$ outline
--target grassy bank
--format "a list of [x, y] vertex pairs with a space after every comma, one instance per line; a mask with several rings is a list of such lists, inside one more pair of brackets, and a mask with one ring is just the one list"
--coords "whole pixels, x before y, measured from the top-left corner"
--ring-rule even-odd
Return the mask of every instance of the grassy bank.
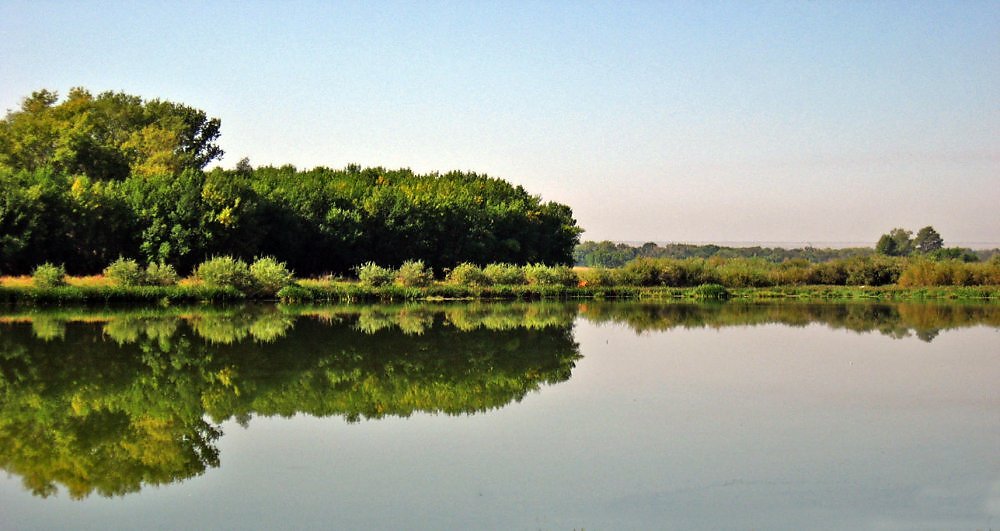
[[903, 287], [895, 285], [871, 287], [849, 286], [780, 286], [753, 288], [724, 288], [717, 285], [692, 287], [584, 286], [534, 285], [467, 286], [437, 282], [422, 287], [411, 287], [396, 285], [370, 286], [351, 281], [302, 280], [283, 288], [274, 295], [247, 293], [232, 287], [214, 287], [195, 282], [184, 282], [170, 286], [127, 286], [115, 285], [100, 277], [68, 277], [66, 286], [38, 287], [20, 277], [0, 279], [0, 303], [35, 304], [108, 303], [176, 303], [221, 302], [248, 300], [280, 300], [284, 302], [379, 302], [464, 299], [473, 300], [610, 299], [728, 299], [751, 300], [774, 299], [826, 300], [1000, 300], [1000, 286]]

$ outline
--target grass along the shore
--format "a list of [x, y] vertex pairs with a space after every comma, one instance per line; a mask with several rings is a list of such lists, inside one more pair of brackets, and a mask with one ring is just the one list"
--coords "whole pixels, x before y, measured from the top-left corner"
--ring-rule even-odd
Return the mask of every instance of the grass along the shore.
[[527, 300], [550, 299], [727, 299], [754, 300], [769, 299], [840, 300], [1000, 300], [1000, 286], [969, 286], [903, 287], [895, 285], [877, 286], [837, 286], [817, 285], [750, 288], [727, 288], [717, 285], [682, 287], [521, 285], [467, 286], [437, 281], [423, 287], [409, 287], [396, 284], [369, 286], [355, 281], [303, 279], [278, 291], [276, 295], [248, 293], [232, 287], [212, 287], [193, 279], [185, 279], [173, 286], [126, 286], [116, 285], [102, 276], [66, 277], [66, 285], [54, 287], [35, 287], [29, 277], [0, 277], [0, 302], [25, 304], [222, 302], [244, 300], [280, 300], [284, 302], [381, 302], [427, 300]]

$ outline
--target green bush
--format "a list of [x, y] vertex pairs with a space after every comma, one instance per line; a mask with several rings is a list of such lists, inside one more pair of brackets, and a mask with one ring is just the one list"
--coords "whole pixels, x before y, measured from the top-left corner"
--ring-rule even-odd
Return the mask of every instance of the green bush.
[[178, 280], [178, 275], [174, 267], [168, 264], [164, 264], [150, 263], [147, 267], [145, 272], [146, 282], [152, 285], [167, 286], [171, 286], [176, 284]]
[[765, 287], [773, 284], [769, 279], [769, 272], [775, 266], [760, 259], [749, 259], [738, 258], [726, 260], [717, 270], [721, 284], [730, 287]]
[[126, 287], [144, 285], [147, 281], [145, 273], [134, 259], [120, 257], [106, 267], [103, 271], [103, 275], [107, 278], [114, 284]]
[[714, 284], [703, 284], [693, 289], [692, 294], [695, 298], [704, 299], [728, 299], [730, 296], [730, 292], [722, 285], [712, 283]]
[[617, 285], [617, 281], [614, 270], [599, 267], [578, 270], [577, 273], [581, 286], [594, 287], [612, 287]]
[[575, 273], [571, 268], [564, 266], [548, 266], [541, 264], [532, 264], [523, 267], [525, 277], [529, 285], [540, 286], [574, 286], [578, 284], [579, 280]]
[[42, 288], [49, 288], [62, 286], [66, 286], [66, 275], [64, 265], [54, 265], [48, 262], [45, 262], [35, 268], [32, 277], [34, 287]]
[[522, 267], [513, 264], [505, 263], [496, 263], [487, 265], [482, 271], [492, 285], [522, 285], [526, 283], [525, 275]]
[[406, 287], [424, 287], [430, 285], [433, 279], [432, 271], [426, 266], [422, 260], [411, 260], [403, 263], [396, 272], [395, 281], [398, 285]]
[[623, 266], [619, 272], [622, 284], [632, 286], [654, 286], [661, 285], [660, 272], [660, 268], [656, 259], [644, 257], [640, 257], [630, 261]]
[[288, 269], [286, 263], [278, 261], [271, 257], [264, 257], [256, 260], [249, 268], [249, 272], [255, 287], [260, 293], [272, 296], [276, 294], [283, 288], [293, 283], [294, 279], [293, 273]]
[[196, 268], [195, 277], [203, 282], [208, 287], [231, 287], [244, 292], [252, 286], [252, 279], [248, 266], [244, 261], [228, 256], [211, 258], [201, 264]]
[[485, 286], [490, 284], [490, 280], [484, 272], [482, 268], [474, 264], [468, 263], [460, 263], [453, 269], [449, 273], [447, 278], [450, 283], [466, 286]]
[[817, 285], [845, 285], [847, 281], [848, 275], [845, 263], [842, 259], [829, 262], [815, 264], [810, 268], [807, 283]]
[[355, 267], [359, 280], [362, 285], [375, 287], [382, 286], [392, 283], [395, 276], [395, 271], [378, 265], [373, 262], [369, 262]]
[[876, 255], [852, 259], [847, 262], [847, 284], [859, 286], [880, 286], [897, 283], [903, 268], [901, 259]]

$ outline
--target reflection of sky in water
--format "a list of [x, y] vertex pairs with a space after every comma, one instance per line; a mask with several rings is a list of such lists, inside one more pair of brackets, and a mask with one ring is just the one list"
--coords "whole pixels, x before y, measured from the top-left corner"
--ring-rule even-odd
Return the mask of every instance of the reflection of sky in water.
[[417, 414], [408, 419], [388, 418], [349, 424], [339, 417], [253, 418], [246, 429], [229, 420], [218, 443], [222, 466], [185, 482], [111, 500], [93, 496], [82, 502], [30, 497], [15, 476], [0, 481], [0, 512], [11, 527], [317, 528], [538, 529], [774, 528], [899, 529], [988, 528], [1000, 519], [1000, 391], [1000, 352], [996, 328], [976, 327], [948, 331], [930, 342], [832, 330], [822, 325], [677, 329], [639, 334], [619, 324], [599, 325], [580, 319], [575, 329], [582, 356], [568, 381], [549, 386], [499, 410], [468, 416]]

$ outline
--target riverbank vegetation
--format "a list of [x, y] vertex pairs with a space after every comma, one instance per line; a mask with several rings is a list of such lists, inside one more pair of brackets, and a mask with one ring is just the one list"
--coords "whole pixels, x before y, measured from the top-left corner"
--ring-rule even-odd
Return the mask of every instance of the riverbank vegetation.
[[117, 258], [100, 276], [67, 277], [63, 266], [46, 263], [36, 268], [33, 277], [0, 277], [0, 302], [181, 302], [241, 300], [326, 301], [347, 301], [447, 299], [627, 298], [818, 298], [831, 299], [874, 298], [888, 299], [955, 298], [1000, 298], [1000, 257], [986, 262], [936, 261], [921, 257], [910, 258], [873, 255], [818, 263], [792, 259], [778, 264], [761, 259], [636, 259], [619, 268], [576, 268], [530, 264], [493, 263], [483, 267], [466, 262], [449, 269], [434, 269], [420, 260], [406, 260], [397, 268], [368, 262], [355, 267], [351, 277], [296, 278], [288, 265], [268, 256], [250, 263], [228, 256], [214, 257], [196, 266], [190, 276], [180, 279], [171, 266], [152, 263], [145, 266], [132, 259]]

